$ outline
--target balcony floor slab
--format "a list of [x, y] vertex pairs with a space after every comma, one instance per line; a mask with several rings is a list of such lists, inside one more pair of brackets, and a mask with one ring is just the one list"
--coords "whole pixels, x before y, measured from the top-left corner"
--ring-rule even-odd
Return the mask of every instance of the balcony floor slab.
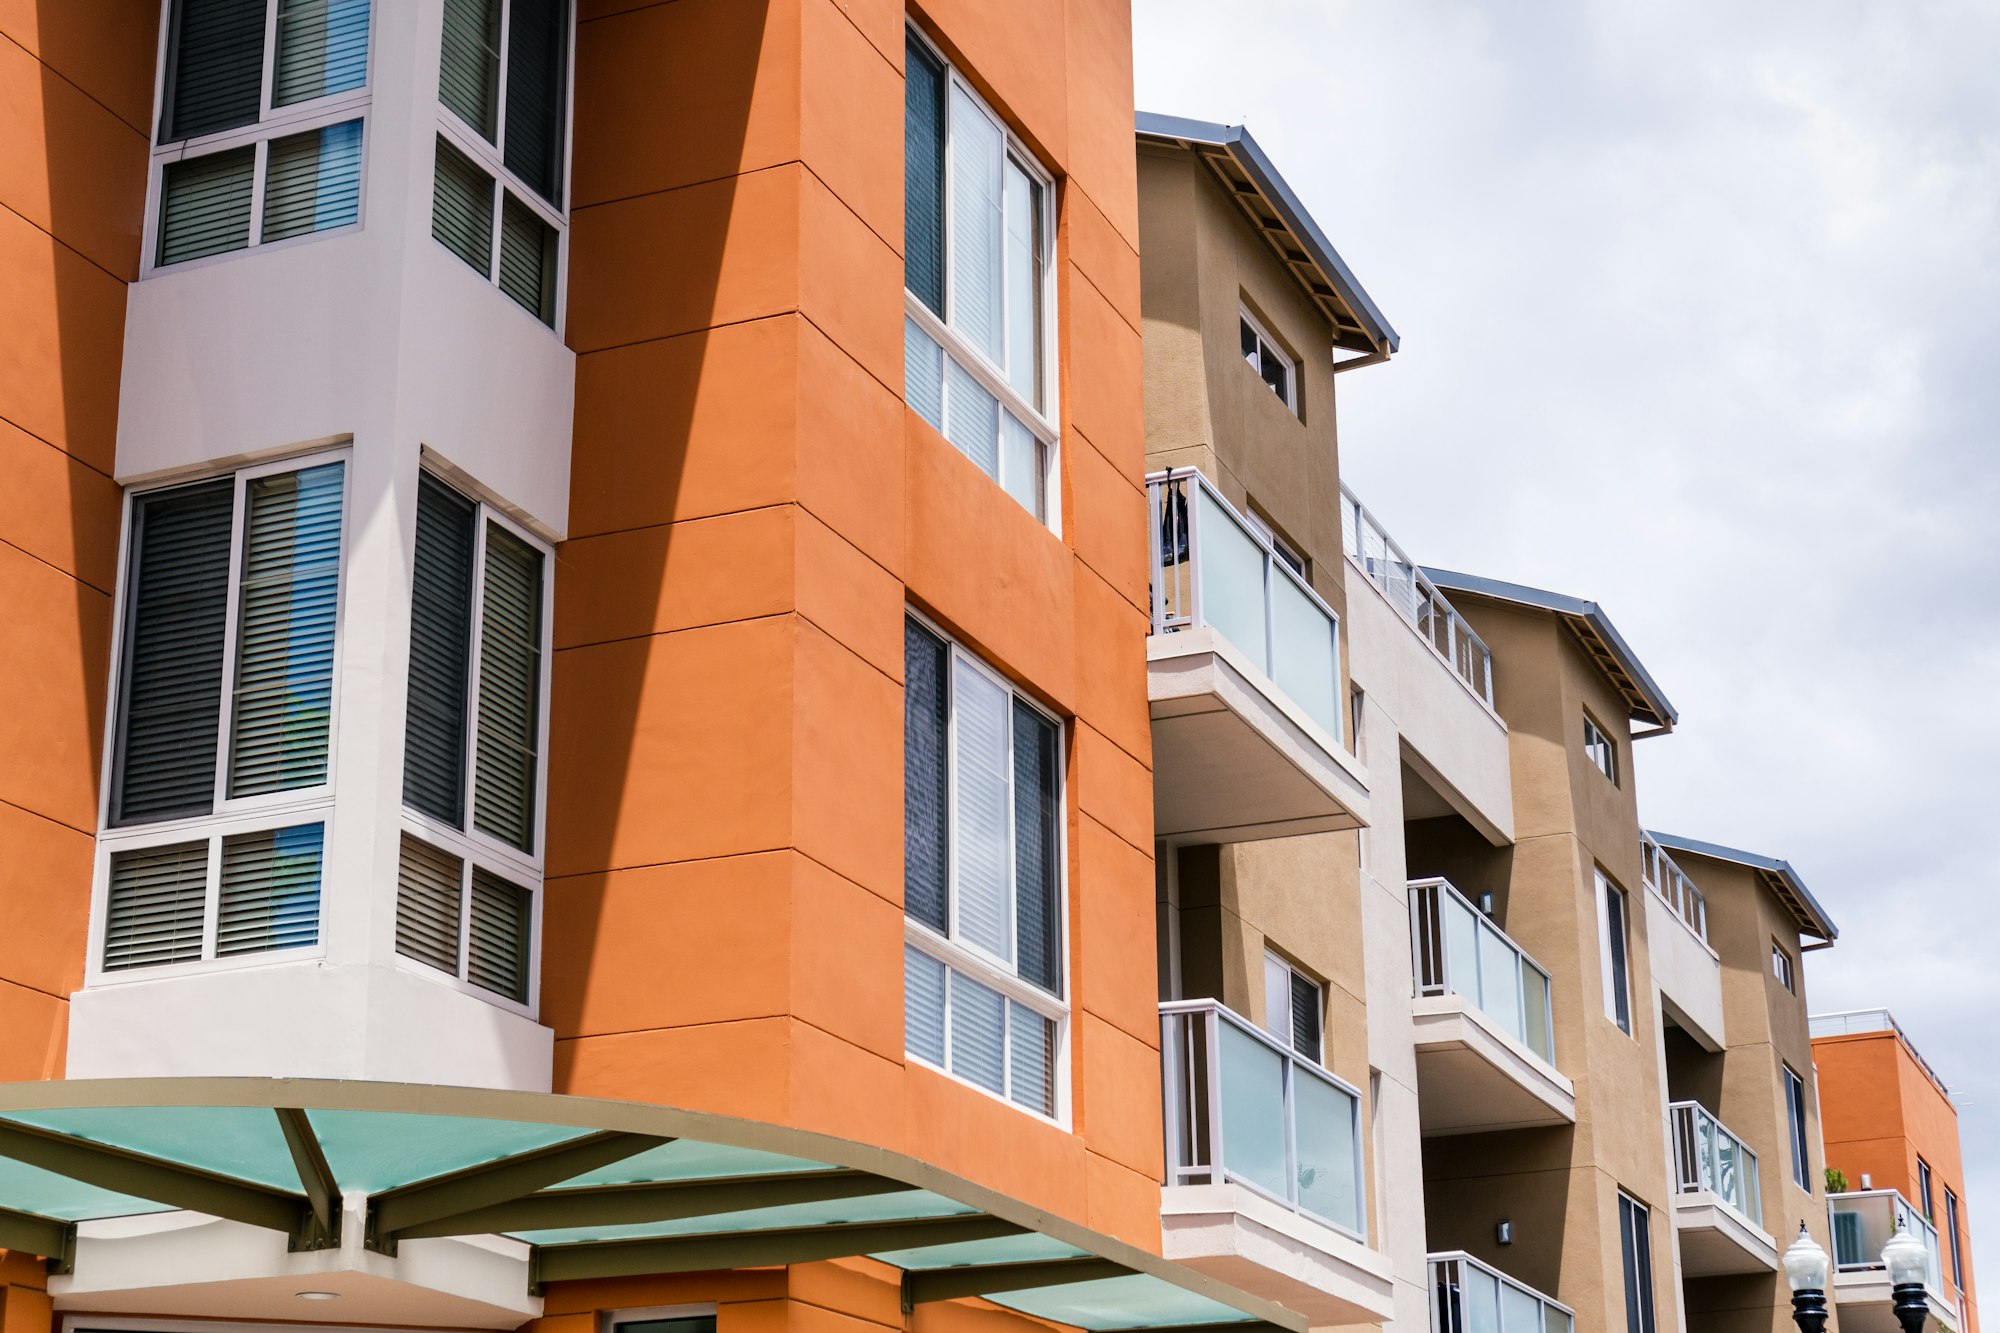
[[1240, 1185], [1179, 1185], [1162, 1190], [1162, 1240], [1164, 1257], [1306, 1315], [1312, 1326], [1374, 1323], [1394, 1317], [1394, 1273], [1388, 1258], [1357, 1240]]
[[1156, 838], [1171, 844], [1234, 842], [1358, 828], [1368, 824], [1368, 792], [1364, 773], [1345, 748], [1291, 701], [1224, 638], [1204, 626], [1148, 638], [1148, 688], [1154, 756]]
[[[1775, 1239], [1745, 1218], [1712, 1192], [1700, 1191], [1676, 1195], [1674, 1215], [1683, 1275], [1691, 1277], [1776, 1272], [1779, 1264], [1779, 1251]], [[1844, 1309], [1841, 1326], [1846, 1327]]]
[[1575, 1124], [1576, 1101], [1574, 1084], [1456, 994], [1416, 997], [1413, 1008], [1419, 1087], [1420, 1127], [1426, 1137]]
[[[1834, 1300], [1838, 1311], [1841, 1333], [1900, 1333], [1902, 1326], [1893, 1312], [1893, 1294], [1886, 1273], [1880, 1270], [1836, 1272], [1834, 1279]], [[1960, 1328], [1956, 1304], [1934, 1290], [1927, 1293], [1933, 1324], [1940, 1329]]]

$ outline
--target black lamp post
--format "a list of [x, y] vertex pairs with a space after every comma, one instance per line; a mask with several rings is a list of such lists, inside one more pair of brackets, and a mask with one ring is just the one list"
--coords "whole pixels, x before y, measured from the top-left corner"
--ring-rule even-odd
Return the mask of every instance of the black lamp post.
[[1783, 1265], [1792, 1294], [1793, 1319], [1802, 1333], [1824, 1333], [1828, 1320], [1827, 1288], [1830, 1270], [1830, 1259], [1826, 1252], [1811, 1236], [1802, 1221], [1797, 1238], [1783, 1255]]
[[1905, 1333], [1924, 1333], [1930, 1310], [1926, 1289], [1926, 1280], [1929, 1272], [1930, 1252], [1923, 1242], [1904, 1225], [1900, 1227], [1884, 1246], [1882, 1259], [1891, 1284], [1893, 1303], [1892, 1310]]

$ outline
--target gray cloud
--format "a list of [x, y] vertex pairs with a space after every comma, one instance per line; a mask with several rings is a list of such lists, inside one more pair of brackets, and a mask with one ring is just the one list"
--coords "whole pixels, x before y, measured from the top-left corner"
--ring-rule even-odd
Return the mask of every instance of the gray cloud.
[[[1546, 0], [1504, 5], [1457, 0], [1266, 0], [1254, 5], [1135, 0], [1140, 106], [1250, 126], [1405, 338], [1395, 362], [1342, 377], [1343, 473], [1418, 559], [1599, 598], [1683, 712], [1683, 730], [1639, 750], [1641, 809], [1650, 824], [1790, 858], [1844, 927], [1843, 944], [1806, 965], [1814, 1009], [1890, 1006], [1958, 1095], [1972, 1216], [2000, 1203], [2000, 1100], [1992, 1016], [2000, 1007], [2000, 854], [2000, 707], [2000, 251], [2000, 7], [1977, 0], [1698, 0], [1673, 6]], [[1980, 1271], [2000, 1283], [2000, 1223], [1975, 1229]]]

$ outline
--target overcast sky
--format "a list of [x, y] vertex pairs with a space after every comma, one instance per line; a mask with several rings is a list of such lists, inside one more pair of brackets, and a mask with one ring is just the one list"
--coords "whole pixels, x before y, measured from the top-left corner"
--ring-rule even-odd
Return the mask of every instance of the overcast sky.
[[1395, 360], [1341, 377], [1342, 473], [1416, 560], [1598, 599], [1681, 713], [1676, 734], [1642, 742], [1636, 758], [1642, 818], [1652, 827], [1789, 859], [1836, 919], [1842, 942], [1805, 965], [1813, 1011], [1888, 1006], [1953, 1090], [1960, 1109], [1979, 1273], [2000, 1285], [2000, 785], [2000, 155], [2000, 5], [1987, 0], [1686, 0], [1670, 5], [1609, 0], [1134, 0], [1139, 107], [1249, 126], [1404, 339]]

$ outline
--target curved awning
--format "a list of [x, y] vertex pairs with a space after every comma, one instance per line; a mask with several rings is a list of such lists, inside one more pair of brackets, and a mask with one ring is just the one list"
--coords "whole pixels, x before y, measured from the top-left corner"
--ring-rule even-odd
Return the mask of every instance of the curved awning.
[[1136, 1247], [1046, 1213], [902, 1154], [808, 1131], [661, 1106], [546, 1094], [404, 1084], [248, 1078], [40, 1081], [0, 1085], [0, 1247], [45, 1255], [59, 1274], [76, 1262], [78, 1225], [183, 1210], [283, 1234], [291, 1252], [351, 1248], [356, 1244], [391, 1257], [405, 1241], [495, 1236], [527, 1248], [526, 1283], [764, 1267], [864, 1255], [901, 1269], [904, 1306], [971, 1296], [1082, 1330], [1304, 1330], [1301, 1316]]

